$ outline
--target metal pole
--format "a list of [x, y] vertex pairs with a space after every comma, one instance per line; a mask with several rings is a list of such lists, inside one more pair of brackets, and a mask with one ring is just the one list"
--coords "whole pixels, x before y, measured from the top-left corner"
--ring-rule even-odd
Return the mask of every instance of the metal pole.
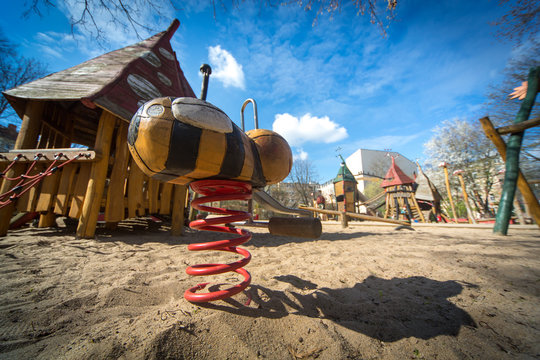
[[203, 83], [202, 83], [200, 99], [206, 101], [208, 88], [209, 76], [210, 76], [212, 72], [211, 67], [207, 64], [202, 64], [200, 68], [200, 72], [203, 73]]

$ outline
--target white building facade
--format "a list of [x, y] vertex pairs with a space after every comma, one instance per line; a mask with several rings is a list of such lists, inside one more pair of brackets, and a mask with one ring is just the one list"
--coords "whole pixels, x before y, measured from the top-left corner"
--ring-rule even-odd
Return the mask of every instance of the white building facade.
[[416, 163], [408, 159], [399, 153], [386, 151], [363, 149], [359, 149], [348, 157], [346, 159], [346, 164], [358, 182], [358, 190], [363, 193], [368, 180], [363, 180], [363, 177], [367, 179], [370, 174], [383, 179], [391, 165], [391, 156], [393, 156], [396, 164], [405, 174], [414, 179], [416, 178], [417, 167]]

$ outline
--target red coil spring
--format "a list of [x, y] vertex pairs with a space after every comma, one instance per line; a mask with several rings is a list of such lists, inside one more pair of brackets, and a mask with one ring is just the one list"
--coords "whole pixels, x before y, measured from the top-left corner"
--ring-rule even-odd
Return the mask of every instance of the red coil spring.
[[207, 206], [200, 204], [228, 200], [249, 200], [251, 196], [251, 184], [242, 182], [229, 180], [200, 180], [190, 184], [193, 191], [204, 196], [193, 200], [191, 206], [196, 209], [203, 211], [215, 213], [227, 216], [192, 221], [189, 226], [194, 229], [227, 233], [240, 235], [240, 237], [224, 240], [194, 244], [188, 245], [188, 250], [194, 251], [211, 250], [216, 250], [236, 253], [245, 256], [241, 260], [227, 264], [202, 264], [191, 266], [186, 269], [186, 274], [198, 276], [219, 274], [233, 271], [244, 276], [244, 280], [239, 284], [224, 290], [204, 293], [196, 293], [196, 291], [204, 289], [209, 283], [201, 283], [187, 290], [184, 295], [185, 299], [191, 302], [206, 302], [224, 299], [232, 296], [244, 290], [251, 283], [251, 275], [243, 267], [251, 261], [251, 255], [248, 251], [237, 246], [250, 240], [252, 235], [249, 231], [225, 226], [218, 226], [218, 224], [226, 224], [250, 219], [251, 215], [243, 211]]

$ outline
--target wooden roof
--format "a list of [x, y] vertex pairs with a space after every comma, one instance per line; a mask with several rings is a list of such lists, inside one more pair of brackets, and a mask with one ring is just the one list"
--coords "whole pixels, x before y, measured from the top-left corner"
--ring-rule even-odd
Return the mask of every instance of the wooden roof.
[[391, 158], [392, 163], [390, 168], [385, 176], [384, 180], [381, 184], [381, 187], [386, 187], [399, 185], [410, 184], [414, 183], [414, 180], [408, 176], [395, 164], [395, 160], [393, 156]]
[[415, 196], [417, 200], [431, 201], [440, 201], [442, 198], [435, 186], [425, 174], [417, 163], [418, 167], [418, 175], [416, 179], [416, 183], [418, 184], [416, 191]]
[[342, 161], [341, 160], [341, 165], [336, 176], [333, 180], [334, 184], [341, 181], [348, 181], [352, 182], [357, 183], [357, 181], [347, 166], [345, 161], [341, 155], [339, 155]]
[[27, 100], [57, 101], [65, 105], [74, 102], [79, 102], [89, 109], [102, 108], [129, 122], [138, 108], [145, 102], [153, 98], [165, 96], [182, 97], [196, 97], [191, 87], [185, 78], [170, 44], [170, 39], [179, 26], [179, 20], [174, 20], [168, 29], [138, 43], [102, 55], [70, 68], [47, 76], [4, 92], [5, 96], [22, 119]]

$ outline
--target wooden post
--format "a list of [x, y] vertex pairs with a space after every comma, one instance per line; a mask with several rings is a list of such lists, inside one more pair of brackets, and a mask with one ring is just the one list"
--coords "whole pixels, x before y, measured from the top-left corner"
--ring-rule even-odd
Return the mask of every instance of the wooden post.
[[77, 168], [77, 164], [72, 163], [67, 165], [62, 168], [61, 173], [61, 177], [59, 186], [55, 201], [54, 212], [60, 215], [66, 215], [68, 207], [68, 202], [73, 186], [73, 182]]
[[[540, 227], [540, 205], [529, 184], [519, 169], [518, 171], [517, 185], [530, 211], [531, 216]], [[504, 161], [506, 161], [506, 145], [504, 141], [493, 125], [488, 117], [485, 117], [479, 120], [487, 137], [492, 141]]]
[[386, 191], [385, 198], [385, 213], [384, 218], [388, 218], [390, 217], [391, 205], [391, 198], [389, 193], [387, 192]]
[[147, 183], [148, 205], [148, 213], [151, 214], [157, 214], [159, 209], [159, 194], [160, 182], [157, 180], [150, 178]]
[[44, 102], [32, 100], [27, 102], [25, 113], [23, 117], [21, 127], [14, 146], [14, 149], [30, 149], [35, 148], [39, 134], [41, 123], [42, 114], [44, 109]]
[[36, 212], [41, 212], [39, 223], [38, 227], [50, 227], [56, 225], [56, 216], [54, 212], [54, 205], [53, 201], [56, 196], [58, 189], [60, 179], [58, 171], [53, 174], [46, 177], [42, 182], [36, 207]]
[[[198, 210], [194, 209], [191, 205], [189, 209], [188, 220], [189, 222], [194, 221], [198, 213]], [[193, 192], [192, 201], [198, 198], [199, 196], [199, 194], [195, 192]]]
[[167, 215], [170, 214], [171, 202], [171, 197], [173, 188], [173, 184], [171, 183], [163, 183], [161, 187], [160, 199], [159, 210], [159, 214], [163, 214]]
[[[507, 235], [513, 200], [515, 195], [517, 182], [519, 175], [519, 157], [524, 131], [512, 133], [507, 141], [507, 145], [505, 167], [505, 175], [503, 187], [495, 224], [493, 232], [503, 235]], [[540, 66], [529, 70], [527, 94], [513, 123], [519, 123], [528, 119], [535, 101], [538, 90], [538, 84], [540, 73]]]
[[140, 169], [136, 163], [133, 158], [131, 158], [129, 174], [128, 181], [127, 198], [128, 208], [128, 218], [134, 218], [138, 216], [143, 216], [145, 212], [144, 204], [143, 189], [144, 181], [146, 176]]
[[346, 211], [344, 211], [338, 216], [340, 216], [341, 226], [343, 228], [347, 228], [348, 226], [348, 218], [346, 214]]
[[125, 190], [125, 186], [128, 164], [130, 156], [127, 144], [127, 125], [124, 121], [119, 119], [119, 126], [117, 130], [116, 141], [116, 145], [113, 168], [112, 168], [107, 195], [105, 211], [105, 220], [109, 225], [111, 227], [110, 223], [117, 223], [125, 218], [125, 210], [124, 199], [126, 191]]
[[445, 176], [445, 182], [447, 190], [449, 200], [451, 207], [453, 217], [453, 221], [457, 223], [457, 218], [453, 201], [449, 179], [447, 165], [447, 163], [443, 162], [438, 166], [443, 167]]
[[187, 187], [184, 185], [175, 185], [174, 190], [172, 210], [171, 223], [171, 235], [175, 236], [179, 236], [183, 235], [184, 221], [184, 214], [186, 203]]
[[[25, 112], [22, 121], [21, 127], [14, 146], [14, 149], [19, 149], [34, 148], [39, 134], [41, 118], [44, 106], [44, 102], [40, 101], [28, 101], [26, 105]], [[12, 214], [15, 208], [13, 204], [9, 204], [0, 210], [0, 236], [5, 236], [7, 233]], [[6, 175], [8, 177], [14, 177], [21, 174], [25, 170], [25, 165], [16, 164]], [[10, 190], [15, 182], [4, 180], [0, 189], [0, 193], [4, 193]]]
[[86, 163], [81, 163], [79, 166], [79, 171], [76, 177], [75, 182], [73, 186], [73, 193], [69, 195], [71, 195], [71, 204], [70, 204], [68, 216], [72, 218], [80, 218], [88, 184], [90, 180], [90, 176], [92, 168], [92, 164]]
[[50, 227], [55, 226], [56, 222], [56, 215], [54, 212], [50, 211], [46, 213], [41, 215], [40, 216], [38, 226], [40, 228]]
[[91, 172], [84, 201], [81, 215], [77, 229], [77, 236], [81, 238], [90, 238], [94, 237], [105, 184], [109, 160], [109, 156], [113, 131], [115, 126], [116, 120], [115, 116], [107, 111], [103, 110], [99, 122], [95, 145], [95, 151], [100, 154], [100, 159], [92, 164]]
[[[0, 236], [5, 236], [8, 231], [12, 215], [15, 208], [14, 204], [9, 204], [4, 207], [0, 209]], [[15, 177], [21, 174], [25, 171], [26, 167], [24, 164], [16, 164], [7, 172], [6, 177]], [[0, 193], [4, 193], [10, 190], [14, 186], [16, 185], [17, 181], [10, 181], [5, 178], [0, 187]]]
[[475, 219], [474, 218], [472, 211], [470, 207], [465, 185], [464, 180], [462, 174], [463, 170], [457, 170], [453, 173], [458, 176], [461, 186], [465, 204], [468, 216], [469, 223], [477, 224], [475, 223], [477, 223]]

